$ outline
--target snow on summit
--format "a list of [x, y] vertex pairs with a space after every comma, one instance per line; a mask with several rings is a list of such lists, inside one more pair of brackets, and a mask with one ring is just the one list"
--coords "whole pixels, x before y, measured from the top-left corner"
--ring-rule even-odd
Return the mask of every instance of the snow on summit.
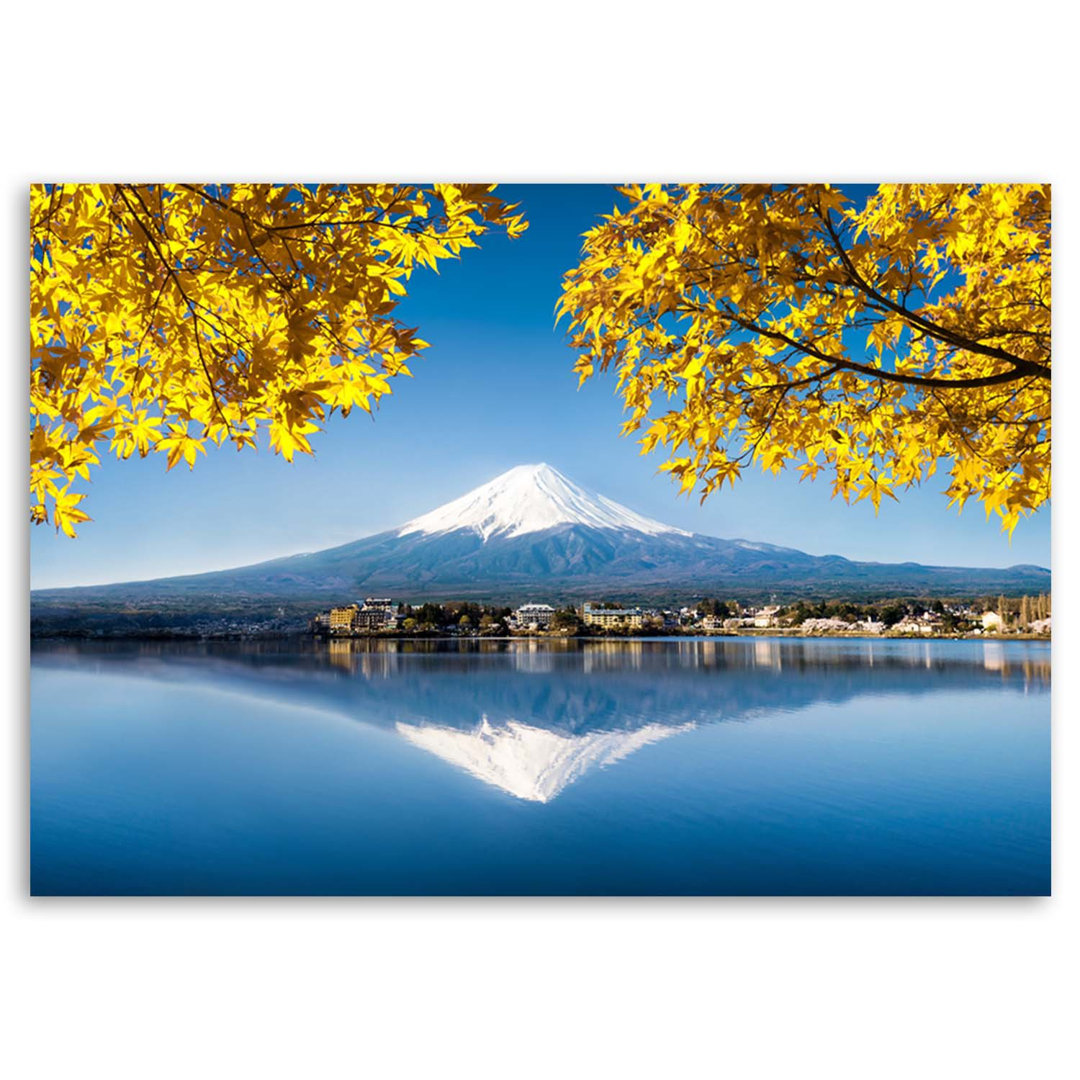
[[629, 530], [653, 535], [672, 534], [687, 536], [691, 534], [640, 515], [616, 502], [582, 488], [546, 463], [515, 467], [459, 498], [408, 522], [398, 530], [398, 537], [413, 533], [433, 534], [465, 529], [474, 531], [486, 541], [494, 536], [511, 537], [545, 530], [564, 525], [583, 525], [595, 528]]

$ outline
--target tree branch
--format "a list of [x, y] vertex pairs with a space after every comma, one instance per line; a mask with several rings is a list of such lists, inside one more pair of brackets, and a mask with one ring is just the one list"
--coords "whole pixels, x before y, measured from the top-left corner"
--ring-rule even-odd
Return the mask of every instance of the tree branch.
[[[189, 309], [193, 320], [198, 357], [206, 378], [212, 401], [220, 418], [231, 436], [232, 430], [219, 402], [214, 382], [203, 354], [199, 326], [199, 317], [194, 303], [187, 293], [179, 279], [177, 272], [167, 260], [149, 229], [129, 202], [125, 190], [126, 185], [118, 185], [117, 188], [126, 207], [153, 249], [166, 273], [173, 281]], [[148, 216], [152, 221], [152, 213], [147, 207], [137, 189], [133, 189], [133, 193]]]
[[895, 302], [879, 292], [864, 279], [855, 266], [833, 226], [829, 213], [822, 211], [819, 203], [815, 209], [815, 214], [823, 223], [829, 235], [832, 246], [844, 266], [853, 285], [877, 303], [905, 319], [908, 323], [918, 327], [928, 336], [952, 347], [1009, 363], [1018, 373], [1047, 379], [1051, 378], [1050, 367], [1024, 359], [998, 347], [988, 346], [943, 327]]
[[946, 378], [891, 372], [884, 369], [827, 354], [810, 344], [791, 337], [779, 331], [770, 329], [750, 320], [744, 319], [726, 305], [724, 310], [730, 320], [744, 329], [783, 343], [804, 353], [836, 367], [884, 381], [919, 387], [933, 387], [943, 389], [965, 389], [989, 386], [1015, 381], [1028, 374], [1019, 370], [1011, 370], [987, 376], [964, 378]]

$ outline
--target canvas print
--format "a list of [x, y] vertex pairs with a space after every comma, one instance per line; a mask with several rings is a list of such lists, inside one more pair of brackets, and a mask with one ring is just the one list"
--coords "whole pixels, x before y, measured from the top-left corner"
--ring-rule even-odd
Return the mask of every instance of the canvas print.
[[1050, 185], [1035, 183], [578, 184], [42, 183], [30, 188], [31, 890], [35, 895], [737, 895], [1044, 895], [1050, 893], [1050, 271]]

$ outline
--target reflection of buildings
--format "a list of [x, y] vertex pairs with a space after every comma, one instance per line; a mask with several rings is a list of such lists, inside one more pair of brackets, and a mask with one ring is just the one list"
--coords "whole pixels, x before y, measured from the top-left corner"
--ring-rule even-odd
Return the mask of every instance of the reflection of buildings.
[[535, 674], [551, 674], [555, 669], [555, 654], [543, 648], [541, 642], [534, 640], [526, 642], [514, 642], [516, 646], [526, 646], [514, 648], [510, 654], [511, 663], [515, 672]]
[[353, 670], [353, 660], [350, 639], [330, 639], [327, 643], [327, 652], [331, 663], [348, 671]]
[[596, 674], [630, 669], [637, 670], [641, 668], [643, 653], [643, 643], [639, 641], [598, 640], [586, 642], [583, 649], [582, 658], [583, 671], [587, 674]]
[[397, 654], [372, 648], [372, 642], [368, 639], [344, 635], [330, 638], [322, 645], [323, 651], [329, 656], [331, 663], [347, 672], [361, 674], [365, 679], [380, 678], [385, 679], [397, 673], [400, 661]]
[[1050, 648], [1044, 643], [1011, 641], [935, 642], [924, 640], [754, 638], [565, 641], [561, 639], [531, 640], [416, 641], [342, 636], [319, 642], [167, 643], [35, 644], [32, 655], [34, 665], [64, 666], [99, 657], [100, 670], [169, 682], [189, 681], [194, 661], [201, 681], [247, 697], [334, 713], [356, 722], [388, 728], [477, 777], [523, 799], [546, 801], [593, 767], [612, 763], [668, 734], [710, 724], [746, 721], [774, 712], [863, 701], [870, 720], [875, 695], [903, 695], [917, 711], [935, 692], [992, 689], [1038, 694], [1050, 689]]
[[571, 735], [513, 721], [494, 727], [486, 717], [471, 731], [446, 726], [397, 724], [396, 729], [407, 740], [471, 774], [482, 781], [523, 800], [548, 803], [566, 787], [592, 769], [615, 763], [644, 746], [692, 728], [692, 724], [673, 726], [653, 724], [630, 731], [602, 731], [579, 735]]
[[782, 670], [782, 665], [780, 647], [780, 642], [775, 639], [759, 639], [754, 642], [754, 661], [756, 666], [765, 667], [778, 671]]

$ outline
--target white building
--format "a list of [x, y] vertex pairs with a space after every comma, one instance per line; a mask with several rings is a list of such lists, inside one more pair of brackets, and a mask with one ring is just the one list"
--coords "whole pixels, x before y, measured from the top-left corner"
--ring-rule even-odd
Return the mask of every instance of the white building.
[[555, 611], [551, 605], [531, 603], [523, 605], [513, 612], [513, 621], [518, 628], [546, 630], [550, 628]]
[[996, 612], [990, 611], [983, 614], [981, 618], [983, 629], [989, 631], [999, 631], [1002, 627], [1002, 620], [1000, 615]]
[[753, 624], [755, 628], [769, 628], [777, 625], [777, 616], [780, 610], [779, 606], [768, 606], [760, 609], [754, 614]]

